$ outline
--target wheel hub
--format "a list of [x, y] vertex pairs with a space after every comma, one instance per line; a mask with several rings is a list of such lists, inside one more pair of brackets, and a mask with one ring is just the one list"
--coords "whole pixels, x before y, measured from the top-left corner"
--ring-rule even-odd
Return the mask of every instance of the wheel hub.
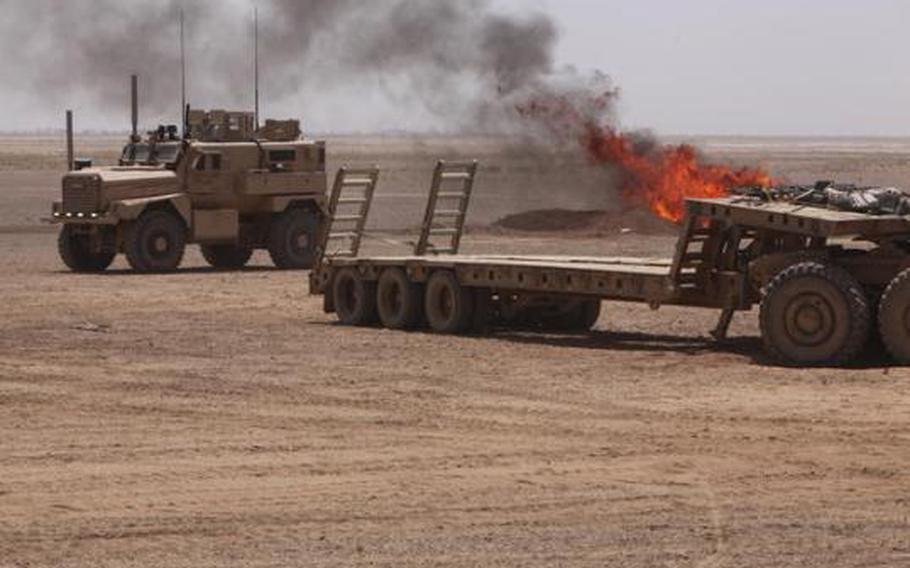
[[786, 316], [786, 329], [791, 340], [798, 344], [806, 346], [813, 346], [821, 344], [829, 338], [833, 332], [834, 324], [834, 310], [824, 297], [816, 294], [805, 294], [793, 299], [787, 307]]
[[165, 236], [161, 235], [153, 239], [152, 245], [154, 252], [159, 253], [165, 253], [168, 249], [168, 240]]
[[298, 249], [304, 249], [308, 248], [310, 240], [309, 236], [306, 232], [302, 232], [296, 236], [294, 241]]

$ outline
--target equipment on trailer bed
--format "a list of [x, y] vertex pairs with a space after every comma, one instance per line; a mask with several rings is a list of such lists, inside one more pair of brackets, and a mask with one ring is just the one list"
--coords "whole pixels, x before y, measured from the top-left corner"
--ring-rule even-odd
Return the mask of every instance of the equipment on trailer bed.
[[[685, 216], [673, 259], [477, 255], [459, 255], [458, 250], [477, 165], [438, 163], [418, 245], [412, 255], [359, 257], [357, 249], [338, 256], [326, 251], [328, 233], [323, 236], [319, 266], [311, 275], [311, 293], [324, 295], [326, 312], [334, 312], [342, 323], [353, 325], [381, 324], [395, 330], [427, 325], [437, 332], [458, 333], [500, 325], [569, 330], [589, 330], [597, 320], [602, 300], [643, 302], [655, 308], [672, 305], [719, 309], [722, 314], [712, 336], [724, 340], [734, 313], [760, 305], [761, 336], [767, 352], [782, 363], [796, 365], [841, 365], [852, 361], [877, 333], [897, 363], [910, 364], [910, 220], [903, 215], [906, 193], [821, 183], [813, 188], [745, 189], [725, 198], [687, 200]], [[451, 244], [434, 247], [425, 242], [432, 234], [451, 237]], [[361, 221], [350, 235], [358, 244], [364, 233]], [[442, 188], [452, 180], [462, 184], [458, 192]], [[343, 219], [334, 205], [329, 210], [330, 219]], [[359, 213], [366, 218], [372, 190]], [[442, 212], [452, 216], [453, 225], [440, 222]], [[856, 204], [870, 204], [862, 212], [850, 209]], [[439, 205], [449, 198], [458, 206]]]

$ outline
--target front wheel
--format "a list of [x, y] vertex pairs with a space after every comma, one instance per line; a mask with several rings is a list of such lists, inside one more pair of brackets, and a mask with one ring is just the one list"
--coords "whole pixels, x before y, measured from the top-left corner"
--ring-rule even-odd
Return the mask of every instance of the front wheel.
[[784, 364], [813, 366], [824, 365], [842, 365], [852, 360], [866, 345], [870, 332], [871, 312], [868, 299], [863, 288], [849, 273], [838, 267], [816, 262], [803, 262], [785, 269], [770, 282], [761, 305], [760, 323], [763, 342], [768, 353]]
[[223, 270], [236, 270], [244, 267], [249, 261], [253, 253], [252, 248], [238, 245], [226, 244], [219, 245], [201, 245], [201, 253], [209, 265], [216, 269]]
[[320, 223], [318, 215], [310, 210], [302, 209], [289, 209], [283, 213], [274, 221], [269, 229], [267, 244], [268, 251], [276, 267], [283, 269], [309, 269], [313, 267], [316, 261], [318, 236]]
[[81, 273], [95, 273], [105, 271], [112, 263], [117, 253], [112, 252], [99, 252], [93, 251], [90, 235], [77, 233], [72, 225], [63, 225], [58, 238], [58, 251], [61, 259], [68, 268], [74, 272]]
[[184, 223], [175, 213], [165, 210], [153, 210], [142, 213], [127, 230], [124, 246], [128, 262], [135, 271], [144, 273], [171, 272], [178, 268], [184, 256], [187, 235]]

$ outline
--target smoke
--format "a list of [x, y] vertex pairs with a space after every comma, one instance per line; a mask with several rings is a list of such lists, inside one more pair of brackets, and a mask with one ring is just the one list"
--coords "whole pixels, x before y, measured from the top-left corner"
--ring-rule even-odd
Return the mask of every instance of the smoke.
[[[528, 94], [592, 82], [570, 70], [557, 70], [553, 63], [558, 31], [550, 17], [537, 13], [515, 15], [498, 12], [491, 0], [260, 0], [260, 60], [264, 115], [301, 116], [311, 129], [361, 131], [379, 130], [504, 131], [514, 126], [515, 108]], [[252, 102], [253, 63], [252, 26], [253, 0], [171, 0], [144, 2], [137, 0], [29, 0], [0, 0], [5, 15], [0, 26], [5, 53], [28, 53], [14, 67], [12, 74], [30, 86], [42, 104], [54, 107], [81, 105], [95, 118], [126, 113], [128, 74], [141, 74], [143, 118], [179, 116], [180, 65], [178, 12], [185, 10], [190, 102], [201, 107], [251, 108]], [[607, 85], [605, 76], [594, 81]]]

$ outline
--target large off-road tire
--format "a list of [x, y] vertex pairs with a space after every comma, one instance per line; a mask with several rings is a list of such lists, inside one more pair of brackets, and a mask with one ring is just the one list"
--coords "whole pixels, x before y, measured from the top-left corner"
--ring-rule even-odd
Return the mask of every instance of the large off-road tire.
[[879, 305], [878, 322], [881, 339], [889, 353], [899, 365], [910, 365], [910, 270], [906, 270], [897, 276], [888, 287], [883, 295]]
[[201, 245], [201, 252], [208, 264], [214, 268], [222, 270], [236, 270], [244, 267], [249, 261], [253, 253], [252, 248], [238, 245], [228, 244], [220, 244], [218, 245]]
[[761, 308], [760, 320], [762, 337], [767, 353], [782, 363], [797, 366], [841, 365], [850, 362], [865, 346], [869, 338], [871, 314], [869, 301], [862, 286], [848, 273], [839, 267], [817, 262], [803, 262], [784, 269], [768, 284]]
[[420, 322], [423, 308], [423, 287], [409, 280], [404, 270], [397, 268], [388, 268], [381, 274], [377, 286], [377, 308], [380, 321], [386, 327], [392, 329], [407, 329], [415, 327]]
[[600, 317], [602, 303], [600, 299], [585, 299], [583, 300], [570, 300], [562, 307], [559, 313], [545, 317], [543, 323], [544, 327], [557, 330], [568, 331], [590, 331]]
[[95, 273], [105, 271], [112, 263], [116, 255], [116, 252], [93, 252], [89, 235], [77, 233], [71, 225], [63, 225], [58, 238], [58, 250], [60, 257], [66, 266], [75, 273]]
[[289, 270], [309, 269], [313, 267], [316, 261], [318, 239], [320, 224], [318, 214], [306, 209], [292, 208], [279, 215], [271, 224], [268, 234], [267, 247], [272, 260], [276, 267]]
[[332, 284], [332, 290], [335, 312], [340, 322], [346, 325], [361, 326], [374, 324], [377, 320], [376, 295], [376, 283], [365, 280], [353, 267], [347, 267], [339, 270], [334, 276]]
[[432, 274], [427, 283], [425, 294], [425, 315], [430, 326], [435, 332], [452, 334], [463, 333], [471, 329], [474, 319], [475, 295], [471, 289], [461, 286], [453, 272], [446, 270], [441, 270]]
[[144, 212], [127, 228], [124, 247], [128, 262], [135, 271], [145, 273], [159, 273], [176, 271], [182, 261], [185, 252], [187, 232], [184, 222], [176, 213], [168, 210], [157, 209]]

